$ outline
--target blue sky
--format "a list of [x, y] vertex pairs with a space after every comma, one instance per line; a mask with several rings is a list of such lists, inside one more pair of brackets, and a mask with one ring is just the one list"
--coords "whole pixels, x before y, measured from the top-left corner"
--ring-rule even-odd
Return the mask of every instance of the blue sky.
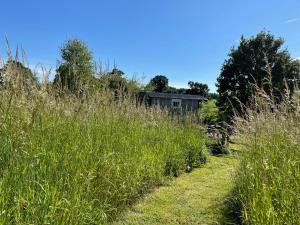
[[231, 47], [237, 44], [241, 35], [248, 37], [257, 33], [263, 29], [270, 31], [277, 36], [283, 37], [292, 56], [296, 58], [300, 57], [300, 0], [243, 0], [211, 0], [207, 1], [195, 0], [93, 0], [86, 1], [72, 0], [53, 0], [49, 1], [33, 0], [1, 1], [0, 26], [0, 38], [2, 39], [1, 52], [3, 57], [4, 51], [4, 37], [7, 36], [13, 49], [18, 44], [25, 48], [30, 66], [40, 63], [49, 66], [55, 66], [59, 56], [59, 47], [66, 39], [77, 37], [83, 39], [93, 52], [94, 58], [110, 64], [114, 63], [130, 77], [135, 75], [147, 82], [152, 77], [157, 74], [165, 74], [169, 79], [170, 85], [178, 87], [186, 87], [189, 80], [207, 83], [212, 91], [215, 91], [215, 82], [221, 67]]

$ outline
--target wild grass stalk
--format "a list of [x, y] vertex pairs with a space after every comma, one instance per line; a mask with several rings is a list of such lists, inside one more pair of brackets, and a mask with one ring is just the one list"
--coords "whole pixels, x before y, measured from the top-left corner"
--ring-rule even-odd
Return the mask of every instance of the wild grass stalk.
[[247, 117], [242, 119], [237, 119], [237, 126], [239, 130], [239, 135], [241, 143], [241, 163], [236, 179], [236, 187], [234, 191], [234, 196], [236, 204], [236, 210], [240, 211], [241, 221], [245, 224], [262, 224], [267, 225], [296, 224], [300, 224], [300, 138], [300, 111], [299, 96], [295, 95], [293, 99], [287, 94], [282, 98], [284, 99], [280, 105], [274, 103], [272, 97], [268, 97], [263, 91], [258, 91], [254, 100], [252, 108], [247, 110]]
[[198, 166], [205, 161], [206, 154], [204, 134], [202, 130], [187, 121], [180, 124], [171, 120], [165, 112], [159, 109], [136, 106], [135, 102], [128, 98], [116, 101], [111, 93], [105, 91], [96, 93], [92, 96], [85, 96], [80, 99], [68, 94], [60, 95], [55, 93], [47, 84], [46, 88], [37, 87], [29, 92], [18, 85], [8, 88], [1, 89], [0, 94], [0, 224], [105, 224], [150, 189], [165, 182], [169, 177], [177, 175], [185, 170], [187, 166]]

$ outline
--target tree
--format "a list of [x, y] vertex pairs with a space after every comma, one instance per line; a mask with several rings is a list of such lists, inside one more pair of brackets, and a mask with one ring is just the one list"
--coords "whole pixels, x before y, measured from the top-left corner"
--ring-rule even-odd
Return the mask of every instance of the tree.
[[217, 86], [219, 95], [218, 104], [220, 111], [225, 115], [232, 116], [234, 109], [238, 112], [242, 112], [245, 106], [249, 106], [253, 95], [255, 91], [254, 86], [261, 88], [269, 94], [274, 96], [279, 102], [286, 87], [286, 83], [291, 93], [294, 89], [295, 82], [299, 84], [300, 72], [300, 65], [298, 60], [294, 60], [286, 49], [281, 49], [284, 42], [281, 38], [276, 38], [268, 32], [262, 31], [257, 36], [246, 39], [242, 36], [238, 48], [232, 48], [229, 54], [229, 58], [224, 63], [222, 67], [221, 72], [217, 80]]
[[217, 100], [219, 96], [217, 93], [209, 93], [208, 96], [209, 99], [212, 99]]
[[53, 83], [61, 88], [66, 89], [74, 93], [81, 92], [86, 86], [90, 86], [96, 83], [96, 79], [94, 76], [95, 73], [94, 68], [94, 64], [92, 54], [85, 43], [79, 39], [72, 39], [66, 41], [64, 45], [60, 49], [62, 60], [56, 72], [57, 72]]
[[163, 89], [164, 94], [165, 93], [178, 93], [177, 90], [177, 88], [169, 86]]
[[37, 78], [28, 67], [24, 66], [22, 63], [17, 60], [9, 59], [5, 64], [0, 70], [0, 86], [7, 86], [5, 87], [12, 86], [18, 86], [19, 88], [23, 88], [26, 90], [30, 90], [38, 87], [38, 80]]
[[186, 92], [187, 94], [196, 95], [200, 95], [204, 97], [208, 97], [209, 89], [207, 84], [203, 84], [198, 82], [189, 81], [188, 84], [190, 88]]
[[110, 91], [114, 92], [116, 98], [117, 98], [124, 95], [131, 94], [135, 94], [139, 92], [140, 90], [140, 85], [137, 80], [133, 79], [126, 79], [126, 77], [124, 77], [125, 73], [121, 70], [115, 68], [110, 72], [106, 73], [100, 76], [99, 80], [100, 85], [105, 89], [105, 88], [110, 90]]
[[100, 83], [105, 87], [113, 91], [122, 91], [126, 92], [127, 90], [127, 80], [123, 77], [124, 73], [124, 72], [116, 68], [115, 67], [112, 71], [105, 74], [100, 77]]
[[156, 92], [165, 92], [163, 91], [167, 90], [168, 86], [168, 78], [166, 76], [160, 75], [158, 75], [156, 76], [150, 80], [149, 84], [147, 85], [148, 87], [149, 88]]
[[113, 68], [111, 72], [107, 73], [110, 75], [116, 75], [121, 76], [121, 77], [125, 75], [125, 73], [121, 70], [117, 68]]

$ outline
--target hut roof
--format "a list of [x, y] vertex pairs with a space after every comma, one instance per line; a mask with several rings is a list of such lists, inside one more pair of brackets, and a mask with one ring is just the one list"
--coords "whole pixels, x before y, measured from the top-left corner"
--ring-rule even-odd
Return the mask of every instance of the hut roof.
[[208, 100], [204, 97], [199, 95], [197, 95], [180, 94], [168, 93], [152, 92], [144, 92], [145, 95], [150, 97], [157, 98], [162, 98], [179, 99], [195, 100], [199, 100], [203, 101]]

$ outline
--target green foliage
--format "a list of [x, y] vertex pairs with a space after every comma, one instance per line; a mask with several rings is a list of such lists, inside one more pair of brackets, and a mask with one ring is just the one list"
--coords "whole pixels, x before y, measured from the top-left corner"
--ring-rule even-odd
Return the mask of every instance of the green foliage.
[[199, 95], [204, 97], [208, 97], [209, 89], [207, 84], [203, 84], [198, 82], [189, 81], [188, 84], [190, 88], [185, 92], [188, 94], [195, 95]]
[[94, 64], [92, 54], [85, 43], [81, 40], [77, 39], [70, 39], [72, 40], [67, 40], [60, 50], [61, 52], [62, 61], [56, 72], [57, 72], [56, 76], [54, 80], [54, 84], [60, 88], [65, 89], [73, 93], [77, 94], [92, 86], [97, 86], [97, 82], [94, 76], [95, 73], [94, 68]]
[[176, 93], [181, 94], [186, 94], [187, 89], [183, 88], [178, 88], [176, 91]]
[[142, 88], [142, 84], [139, 81], [134, 78], [130, 79], [127, 79], [127, 86], [129, 91], [129, 95], [130, 93], [137, 94], [142, 90], [141, 86]]
[[208, 100], [207, 102], [203, 102], [201, 105], [201, 107], [199, 113], [203, 123], [208, 124], [214, 124], [218, 122], [220, 119], [218, 106], [217, 108], [216, 104], [216, 100]]
[[235, 201], [236, 212], [240, 212], [243, 224], [252, 224], [279, 225], [284, 224], [289, 225], [300, 224], [300, 194], [300, 145], [299, 134], [300, 130], [298, 125], [300, 121], [300, 109], [299, 104], [294, 106], [294, 111], [291, 113], [289, 104], [284, 105], [280, 105], [280, 109], [276, 112], [267, 106], [266, 102], [262, 102], [262, 107], [258, 108], [261, 113], [257, 114], [258, 109], [248, 112], [248, 121], [242, 120], [238, 123], [241, 160], [241, 164], [236, 179], [236, 187], [233, 194]]
[[118, 69], [115, 68], [110, 72], [100, 76], [99, 81], [101, 87], [105, 89], [107, 89], [113, 92], [116, 98], [123, 95], [137, 94], [140, 90], [140, 85], [135, 79], [129, 80], [124, 77], [125, 73], [122, 71]]
[[168, 78], [166, 76], [160, 75], [158, 75], [156, 76], [150, 80], [150, 81], [146, 88], [147, 89], [157, 92], [165, 92], [163, 91], [167, 90], [168, 86]]
[[112, 71], [101, 76], [99, 80], [103, 87], [105, 87], [112, 91], [116, 91], [127, 92], [127, 80], [123, 77], [124, 73], [120, 70], [114, 69]]
[[284, 41], [280, 38], [275, 38], [272, 34], [262, 31], [257, 36], [246, 39], [243, 36], [238, 47], [231, 50], [229, 54], [229, 58], [224, 63], [217, 83], [219, 96], [218, 106], [220, 107], [221, 112], [229, 116], [232, 116], [235, 110], [240, 113], [250, 104], [254, 91], [257, 87], [265, 90], [267, 94], [275, 96], [276, 101], [281, 101], [283, 91], [285, 91], [287, 86], [292, 93], [295, 85], [300, 83], [300, 64], [298, 60], [293, 60], [287, 50], [282, 48]]
[[233, 185], [232, 178], [232, 170], [236, 168], [237, 162], [236, 158], [232, 156], [209, 157], [208, 163], [204, 165], [201, 169], [196, 170], [191, 173], [181, 176], [158, 190], [151, 193], [145, 198], [137, 204], [133, 205], [114, 225], [140, 225], [144, 224], [167, 225], [173, 225], [186, 224], [190, 225], [209, 224], [234, 224], [227, 212], [224, 204]]
[[189, 89], [181, 88], [177, 89], [174, 87], [168, 86], [168, 78], [162, 75], [158, 75], [153, 78], [150, 81], [146, 86], [145, 89], [147, 91], [151, 91], [168, 93], [187, 94], [196, 95], [200, 95], [206, 97], [210, 96], [209, 95], [209, 89], [207, 84], [201, 84], [203, 83], [189, 81], [188, 84], [190, 88]]
[[178, 93], [176, 88], [174, 87], [169, 86], [162, 91], [165, 93]]
[[32, 72], [30, 69], [25, 66], [20, 62], [16, 60], [8, 60], [5, 64], [0, 70], [0, 84], [1, 86], [5, 86], [7, 88], [24, 88], [27, 90], [37, 88], [38, 84], [38, 81], [36, 77]]
[[209, 93], [208, 96], [209, 99], [212, 99], [217, 100], [219, 96], [217, 93]]
[[39, 92], [29, 98], [24, 97], [21, 92], [10, 92], [2, 91], [0, 95], [0, 189], [0, 224], [106, 224], [123, 210], [151, 188], [169, 180], [164, 174], [169, 161], [173, 172], [165, 175], [178, 175], [186, 169], [187, 157], [190, 157], [189, 164], [195, 165], [196, 161], [205, 159], [206, 152], [205, 145], [205, 136], [202, 130], [187, 122], [180, 124], [173, 121], [162, 111], [153, 109], [149, 111], [142, 107], [137, 108], [135, 104], [129, 100], [115, 101], [108, 95], [102, 93], [81, 101], [74, 97], [65, 95], [55, 98], [43, 92]]

